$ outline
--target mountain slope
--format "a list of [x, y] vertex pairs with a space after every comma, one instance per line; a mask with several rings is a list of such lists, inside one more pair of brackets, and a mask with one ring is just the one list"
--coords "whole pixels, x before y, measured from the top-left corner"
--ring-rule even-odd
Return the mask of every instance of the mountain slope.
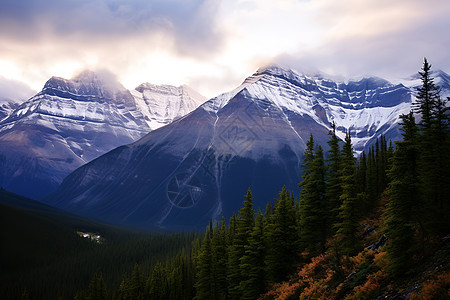
[[300, 168], [306, 141], [312, 133], [317, 143], [325, 147], [331, 122], [335, 122], [341, 136], [349, 126], [356, 143], [356, 149], [361, 151], [369, 143], [383, 133], [396, 137], [398, 115], [410, 109], [410, 90], [402, 85], [394, 85], [378, 78], [368, 78], [357, 82], [337, 83], [318, 77], [308, 77], [276, 66], [260, 69], [235, 90], [213, 98], [185, 117], [150, 133], [139, 141], [116, 149], [73, 172], [47, 201], [53, 205], [88, 216], [96, 216], [105, 220], [142, 226], [193, 227], [203, 226], [212, 218], [222, 215], [228, 217], [239, 208], [244, 193], [249, 186], [258, 200], [257, 206], [262, 207], [273, 198], [283, 185], [294, 191], [300, 179]]
[[168, 124], [173, 121], [189, 113], [206, 101], [206, 98], [187, 86], [183, 86], [177, 87], [169, 85], [156, 85], [149, 83], [143, 83], [137, 87], [131, 92], [141, 113], [145, 116], [145, 119], [150, 128], [153, 130]]
[[[0, 124], [0, 186], [17, 193], [34, 198], [39, 198], [56, 188], [65, 176], [85, 163], [118, 146], [135, 141], [153, 129], [172, 121], [171, 116], [153, 124], [151, 118], [155, 115], [150, 111], [143, 109], [144, 104], [137, 99], [116, 80], [112, 74], [85, 71], [70, 80], [54, 77], [47, 81], [42, 91], [21, 105]], [[157, 100], [163, 101], [169, 95], [161, 95]], [[176, 108], [175, 116], [185, 112]], [[191, 97], [184, 101], [190, 103]]]

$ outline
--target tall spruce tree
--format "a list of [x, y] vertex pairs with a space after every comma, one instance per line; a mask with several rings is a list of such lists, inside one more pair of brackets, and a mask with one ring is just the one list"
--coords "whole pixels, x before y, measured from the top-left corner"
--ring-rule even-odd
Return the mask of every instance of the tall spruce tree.
[[249, 239], [249, 243], [245, 248], [245, 254], [241, 259], [241, 271], [245, 274], [247, 279], [243, 280], [240, 287], [243, 292], [242, 299], [257, 299], [259, 295], [265, 292], [265, 277], [264, 262], [266, 249], [265, 245], [264, 218], [263, 213], [259, 210], [256, 216], [255, 225]]
[[242, 296], [242, 291], [240, 285], [241, 281], [248, 279], [247, 274], [243, 274], [240, 267], [240, 260], [245, 254], [245, 247], [248, 246], [251, 233], [254, 226], [254, 213], [252, 196], [250, 188], [248, 189], [243, 206], [239, 211], [239, 215], [236, 221], [236, 229], [232, 243], [228, 249], [228, 272], [227, 276], [228, 284], [228, 291], [231, 299], [240, 299]]
[[214, 291], [214, 299], [226, 299], [228, 286], [227, 279], [227, 266], [228, 262], [227, 247], [228, 247], [227, 240], [227, 231], [225, 219], [223, 216], [221, 223], [218, 223], [214, 229], [212, 238], [211, 242], [212, 248], [212, 274], [214, 285], [213, 289]]
[[443, 234], [450, 230], [450, 221], [445, 221], [450, 211], [448, 202], [449, 196], [449, 164], [448, 155], [449, 145], [448, 138], [449, 134], [448, 121], [449, 116], [447, 112], [448, 108], [445, 103], [440, 97], [439, 88], [435, 86], [433, 78], [431, 74], [431, 66], [425, 58], [421, 73], [419, 72], [422, 84], [418, 89], [418, 93], [414, 107], [416, 112], [420, 114], [421, 120], [418, 125], [421, 136], [419, 142], [420, 150], [420, 154], [418, 162], [419, 169], [420, 189], [419, 191], [426, 207], [424, 211], [425, 224], [431, 232]]
[[335, 229], [332, 225], [338, 222], [339, 208], [341, 205], [340, 197], [342, 190], [340, 179], [341, 159], [341, 155], [340, 151], [339, 140], [335, 132], [335, 127], [334, 122], [332, 126], [332, 131], [330, 131], [330, 139], [328, 142], [329, 148], [327, 161], [326, 189], [325, 198], [327, 199], [328, 209], [327, 207], [328, 217], [327, 225], [328, 229], [328, 235], [331, 236], [335, 234]]
[[[318, 149], [312, 157], [312, 161], [304, 165], [307, 169], [303, 172], [307, 174], [299, 185], [302, 187], [299, 211], [299, 229], [301, 248], [307, 250], [314, 256], [324, 251], [327, 234], [327, 204], [325, 196], [326, 188], [325, 181], [326, 171], [324, 163], [323, 152], [322, 147], [318, 145]], [[305, 152], [310, 151], [309, 146]], [[315, 144], [312, 142], [312, 148]]]
[[391, 262], [389, 269], [392, 274], [397, 277], [407, 273], [412, 263], [412, 259], [414, 251], [415, 239], [414, 233], [420, 218], [419, 212], [422, 208], [420, 204], [418, 170], [418, 158], [419, 154], [418, 143], [418, 131], [412, 111], [410, 114], [401, 116], [402, 121], [403, 141], [397, 142], [397, 149], [394, 153], [392, 164], [389, 174], [391, 180], [389, 191], [389, 200], [387, 212], [388, 218], [386, 222], [387, 227], [386, 233], [390, 241], [387, 251]]
[[349, 255], [354, 254], [359, 248], [359, 242], [356, 236], [357, 232], [360, 213], [358, 210], [358, 205], [356, 191], [356, 180], [355, 176], [356, 162], [353, 152], [353, 149], [351, 141], [350, 132], [348, 131], [346, 135], [345, 142], [342, 149], [341, 164], [340, 180], [342, 184], [342, 193], [340, 197], [341, 205], [339, 211], [339, 220], [336, 225], [337, 231], [336, 236], [336, 240], [339, 244], [339, 247], [344, 254]]
[[98, 300], [106, 299], [108, 298], [106, 286], [103, 277], [102, 272], [98, 271], [94, 275], [89, 285], [88, 290], [88, 294], [87, 299]]
[[298, 239], [296, 202], [293, 195], [288, 192], [284, 186], [279, 195], [279, 199], [275, 202], [272, 213], [267, 221], [266, 231], [267, 241], [267, 253], [265, 262], [266, 268], [266, 278], [269, 283], [279, 282], [286, 279], [288, 275], [295, 271], [295, 266], [298, 261], [299, 253], [297, 243]]
[[430, 65], [425, 57], [422, 69], [419, 73], [422, 84], [417, 90], [418, 93], [416, 99], [415, 103], [413, 103], [413, 107], [415, 111], [421, 115], [421, 119], [419, 123], [420, 129], [425, 130], [429, 130], [433, 125], [433, 110], [436, 104], [436, 101], [439, 96], [439, 89], [435, 86], [434, 81], [431, 74], [431, 63]]
[[[207, 229], [201, 247], [197, 260], [197, 278], [195, 288], [196, 286], [196, 295], [198, 299], [212, 299], [214, 296], [213, 284], [214, 280], [212, 276], [213, 275], [212, 264], [213, 266], [212, 257], [212, 237], [213, 231], [211, 223]], [[157, 268], [158, 265], [155, 267], [153, 272], [159, 272], [162, 266]], [[157, 291], [155, 291], [156, 296], [149, 295], [153, 297], [159, 296]], [[154, 280], [156, 281], [159, 279], [155, 278]], [[154, 278], [153, 273], [152, 274], [152, 278]], [[156, 273], [155, 277], [159, 275]], [[153, 289], [153, 283], [152, 286]]]

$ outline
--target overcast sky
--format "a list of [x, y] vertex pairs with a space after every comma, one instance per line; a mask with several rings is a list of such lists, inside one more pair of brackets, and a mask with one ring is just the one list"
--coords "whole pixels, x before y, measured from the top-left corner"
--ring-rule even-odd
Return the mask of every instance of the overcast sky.
[[300, 71], [320, 70], [326, 73], [351, 78], [374, 75], [392, 79], [406, 77], [418, 71], [425, 55], [434, 67], [450, 73], [450, 0], [444, 0], [208, 0], [0, 0], [0, 78], [28, 83], [34, 90], [40, 90], [47, 79], [54, 75], [69, 78], [82, 69], [107, 69], [116, 74], [124, 85], [131, 89], [143, 82], [175, 84], [188, 84], [206, 96], [211, 97], [234, 88], [260, 67], [272, 62], [276, 62]]

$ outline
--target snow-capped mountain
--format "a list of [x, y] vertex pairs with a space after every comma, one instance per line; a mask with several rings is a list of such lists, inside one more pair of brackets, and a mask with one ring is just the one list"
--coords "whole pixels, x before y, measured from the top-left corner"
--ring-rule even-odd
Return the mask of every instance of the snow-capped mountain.
[[[435, 85], [440, 88], [440, 97], [445, 98], [450, 97], [450, 75], [441, 70], [435, 70], [431, 72], [431, 76], [434, 80], [433, 81]], [[401, 81], [406, 86], [410, 88], [414, 96], [417, 94], [417, 88], [421, 86], [422, 84], [419, 73], [417, 73]]]
[[243, 82], [238, 88], [208, 101], [185, 117], [150, 133], [135, 143], [117, 148], [78, 169], [66, 178], [56, 192], [45, 200], [49, 203], [80, 214], [118, 223], [123, 223], [141, 226], [194, 227], [203, 226], [210, 220], [222, 215], [228, 217], [240, 208], [246, 190], [250, 186], [254, 195], [255, 205], [263, 208], [267, 202], [274, 198], [283, 185], [296, 192], [301, 172], [300, 168], [307, 139], [313, 134], [316, 142], [326, 148], [331, 124], [334, 121], [341, 137], [348, 128], [352, 135], [356, 150], [361, 151], [383, 133], [394, 140], [400, 137], [397, 123], [399, 114], [409, 112], [411, 100], [411, 90], [401, 84], [395, 85], [378, 78], [368, 78], [353, 82], [339, 83], [317, 76], [305, 76], [277, 66], [272, 66], [259, 70]]
[[[186, 106], [193, 109], [191, 102], [198, 104], [174, 87], [176, 94], [153, 92], [154, 97], [149, 102], [160, 101], [165, 104], [175, 102], [178, 106], [168, 107], [175, 110], [172, 115], [160, 117], [146, 107], [146, 103], [134, 93], [136, 98], [115, 79], [114, 75], [106, 72], [95, 73], [91, 71], [84, 71], [70, 80], [54, 77], [47, 81], [42, 91], [18, 107], [5, 119], [0, 124], [0, 185], [6, 189], [29, 197], [38, 198], [56, 188], [65, 176], [80, 166], [121, 145], [133, 142], [152, 130], [166, 124], [182, 113], [187, 112]], [[159, 105], [153, 102], [153, 106]]]
[[137, 87], [131, 92], [135, 100], [137, 105], [144, 116], [147, 123], [152, 130], [168, 124], [177, 119], [187, 114], [195, 109], [207, 100], [206, 98], [188, 86], [185, 85], [177, 87], [169, 85], [156, 85], [149, 83], [143, 83]]
[[13, 80], [7, 79], [0, 76], [0, 122], [8, 116], [21, 104], [37, 92], [34, 91], [24, 83]]
[[0, 99], [0, 121], [4, 119], [10, 115], [20, 104], [21, 103], [14, 101], [9, 100], [11, 99]]

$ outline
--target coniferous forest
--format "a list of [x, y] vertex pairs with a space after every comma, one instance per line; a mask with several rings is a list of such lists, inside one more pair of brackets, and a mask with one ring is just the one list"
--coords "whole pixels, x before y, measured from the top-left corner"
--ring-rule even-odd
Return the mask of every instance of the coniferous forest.
[[[20, 271], [33, 272], [38, 276], [61, 270], [74, 281], [59, 287], [59, 295], [50, 289], [37, 294], [38, 288], [29, 285], [34, 279], [23, 280], [24, 285], [7, 290], [7, 297], [28, 299], [60, 297], [64, 299], [317, 299], [375, 299], [379, 297], [401, 299], [449, 299], [450, 295], [450, 143], [448, 99], [443, 99], [430, 74], [431, 66], [425, 58], [420, 74], [422, 83], [410, 113], [401, 116], [402, 140], [394, 143], [381, 136], [369, 150], [356, 157], [353, 150], [350, 131], [343, 142], [337, 137], [334, 130], [330, 131], [327, 152], [315, 142], [312, 134], [307, 143], [298, 191], [289, 191], [283, 187], [278, 196], [262, 210], [254, 207], [250, 188], [243, 198], [242, 208], [230, 218], [210, 222], [204, 234], [141, 235], [114, 242], [97, 245], [87, 241], [71, 254], [62, 257], [60, 265], [48, 265], [48, 270], [40, 273], [30, 267], [21, 266]], [[80, 261], [97, 267], [89, 273], [89, 280], [80, 280], [69, 271], [81, 272]], [[99, 260], [104, 260], [104, 264], [95, 264]]]

